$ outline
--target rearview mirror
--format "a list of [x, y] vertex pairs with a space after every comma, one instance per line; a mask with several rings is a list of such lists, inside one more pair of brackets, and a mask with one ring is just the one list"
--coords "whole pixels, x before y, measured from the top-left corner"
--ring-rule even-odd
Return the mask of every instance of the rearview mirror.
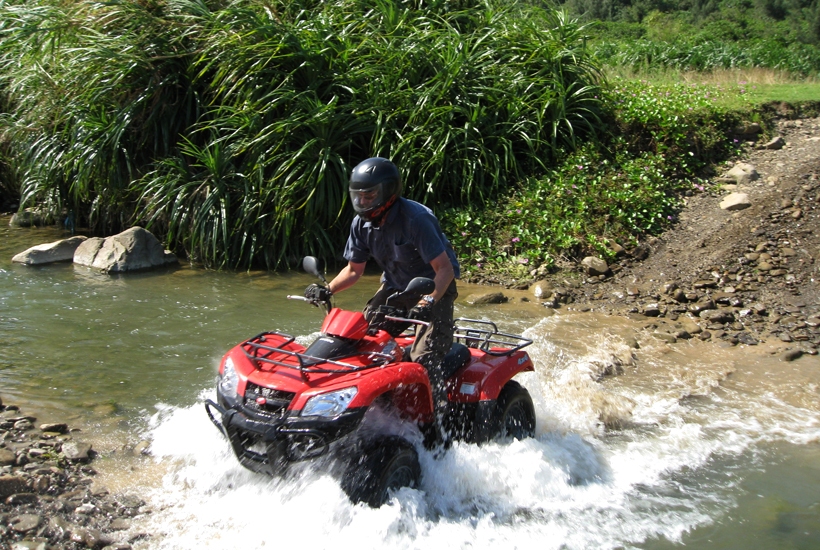
[[323, 269], [322, 262], [316, 258], [311, 256], [307, 256], [303, 258], [302, 265], [303, 269], [308, 273], [317, 277], [322, 277], [322, 273]]

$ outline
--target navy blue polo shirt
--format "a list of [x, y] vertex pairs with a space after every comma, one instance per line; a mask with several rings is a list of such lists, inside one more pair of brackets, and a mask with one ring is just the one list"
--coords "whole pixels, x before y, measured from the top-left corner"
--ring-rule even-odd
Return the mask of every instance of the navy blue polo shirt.
[[401, 197], [387, 213], [384, 223], [379, 227], [363, 220], [357, 214], [352, 221], [350, 233], [343, 256], [348, 262], [363, 263], [372, 257], [383, 271], [382, 280], [388, 287], [403, 290], [414, 277], [435, 278], [435, 271], [429, 263], [443, 252], [447, 253], [453, 268], [456, 278], [460, 277], [460, 268], [451, 244], [444, 234], [437, 219], [430, 209], [419, 203]]

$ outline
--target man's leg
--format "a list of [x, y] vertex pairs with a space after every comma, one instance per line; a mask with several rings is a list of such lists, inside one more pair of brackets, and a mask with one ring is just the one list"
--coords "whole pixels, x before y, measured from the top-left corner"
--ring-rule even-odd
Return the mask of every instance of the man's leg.
[[421, 364], [427, 369], [433, 395], [434, 406], [438, 415], [447, 400], [445, 381], [441, 369], [441, 363], [443, 358], [452, 346], [454, 330], [453, 320], [454, 302], [458, 294], [455, 283], [453, 281], [443, 297], [432, 306], [432, 316], [429, 327], [418, 326], [414, 343], [410, 351], [410, 359]]

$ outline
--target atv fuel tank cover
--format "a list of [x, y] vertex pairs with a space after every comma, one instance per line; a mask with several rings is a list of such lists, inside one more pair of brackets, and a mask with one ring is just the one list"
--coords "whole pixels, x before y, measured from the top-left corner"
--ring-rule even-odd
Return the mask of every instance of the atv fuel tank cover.
[[321, 330], [323, 334], [341, 337], [352, 340], [359, 340], [365, 336], [369, 326], [362, 312], [353, 312], [334, 308], [325, 318]]

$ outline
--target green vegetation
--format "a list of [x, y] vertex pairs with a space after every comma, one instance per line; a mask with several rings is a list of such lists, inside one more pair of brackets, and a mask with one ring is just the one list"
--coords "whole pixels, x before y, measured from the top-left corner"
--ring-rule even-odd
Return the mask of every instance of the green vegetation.
[[631, 67], [635, 69], [658, 68], [705, 71], [723, 69], [762, 67], [805, 76], [818, 76], [820, 71], [820, 3], [814, 0], [567, 0], [559, 3], [573, 15], [597, 23], [592, 48], [599, 59], [610, 65]]
[[1, 122], [3, 145], [16, 172], [24, 205], [41, 204], [56, 214], [68, 210], [96, 232], [107, 232], [135, 222], [146, 224], [172, 247], [210, 266], [284, 265], [308, 252], [329, 256], [340, 249], [350, 220], [345, 183], [352, 164], [372, 155], [390, 156], [403, 170], [408, 197], [443, 205], [480, 205], [506, 191], [509, 184], [542, 171], [566, 149], [591, 136], [599, 125], [599, 72], [584, 48], [583, 28], [556, 12], [524, 4], [486, 1], [434, 2], [355, 1], [317, 2], [206, 1], [193, 0], [87, 3], [44, 0], [0, 4], [0, 88], [6, 93], [7, 111]]
[[683, 196], [703, 191], [715, 166], [736, 154], [740, 145], [732, 130], [745, 120], [768, 121], [762, 102], [820, 100], [818, 31], [817, 3], [731, 0], [706, 3], [570, 1], [563, 5], [589, 26], [541, 2], [490, 0], [133, 0], [76, 3], [57, 0], [0, 0], [0, 198], [20, 198], [21, 207], [42, 207], [56, 219], [68, 218], [98, 234], [109, 234], [133, 224], [145, 225], [177, 252], [210, 267], [290, 266], [306, 252], [332, 258], [341, 250], [352, 215], [346, 192], [347, 175], [355, 163], [374, 154], [390, 157], [402, 168], [406, 195], [434, 207], [466, 268], [524, 273], [557, 265], [561, 257], [588, 253], [611, 254], [610, 241], [630, 244], [673, 223]]
[[674, 221], [681, 197], [705, 190], [707, 184], [702, 178], [714, 164], [737, 152], [739, 141], [728, 136], [740, 120], [742, 113], [721, 108], [719, 104], [726, 101], [725, 92], [714, 86], [687, 84], [660, 86], [634, 81], [613, 81], [604, 102], [612, 108], [610, 123], [612, 130], [607, 140], [587, 144], [568, 156], [555, 168], [542, 177], [529, 179], [513, 194], [504, 208], [490, 213], [479, 209], [452, 212], [446, 217], [456, 248], [468, 256], [464, 269], [505, 269], [524, 274], [536, 266], [552, 266], [561, 254], [594, 251], [604, 256], [611, 255], [610, 239], [629, 244], [638, 236], [657, 233]]

